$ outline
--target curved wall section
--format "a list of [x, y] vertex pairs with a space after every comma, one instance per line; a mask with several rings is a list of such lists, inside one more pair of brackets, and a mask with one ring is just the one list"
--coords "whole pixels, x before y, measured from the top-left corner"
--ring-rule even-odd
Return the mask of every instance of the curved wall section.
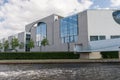
[[119, 24], [120, 24], [120, 10], [116, 10], [118, 11], [114, 11], [113, 14], [112, 12], [113, 18], [115, 21], [116, 22]]

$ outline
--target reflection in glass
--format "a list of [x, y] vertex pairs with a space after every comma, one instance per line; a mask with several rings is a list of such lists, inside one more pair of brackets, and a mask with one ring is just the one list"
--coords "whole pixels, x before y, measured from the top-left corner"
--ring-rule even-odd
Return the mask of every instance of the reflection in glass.
[[37, 46], [41, 46], [41, 42], [45, 37], [46, 39], [46, 31], [47, 27], [46, 23], [41, 22], [39, 23], [38, 24], [38, 25], [36, 29], [36, 38]]
[[78, 15], [74, 15], [72, 16], [71, 16], [64, 18], [60, 20], [60, 35], [62, 42], [62, 43], [75, 42], [76, 42], [78, 38], [77, 39], [78, 35]]

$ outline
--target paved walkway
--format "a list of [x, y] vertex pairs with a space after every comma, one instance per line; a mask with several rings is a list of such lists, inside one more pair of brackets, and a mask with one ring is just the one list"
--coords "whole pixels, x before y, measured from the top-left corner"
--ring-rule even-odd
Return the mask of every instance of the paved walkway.
[[89, 60], [75, 59], [50, 59], [46, 60], [0, 60], [0, 64], [49, 64], [62, 63], [111, 63], [120, 62], [120, 59], [107, 59], [93, 60]]

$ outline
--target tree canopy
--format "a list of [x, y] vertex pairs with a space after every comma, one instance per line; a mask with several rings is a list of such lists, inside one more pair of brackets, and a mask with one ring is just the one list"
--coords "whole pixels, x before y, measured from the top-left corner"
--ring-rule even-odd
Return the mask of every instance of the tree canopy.
[[44, 46], [49, 45], [49, 43], [47, 39], [48, 38], [44, 38], [41, 42], [41, 45]]
[[19, 47], [19, 49], [23, 49], [24, 47], [24, 43], [22, 42], [20, 42]]
[[6, 40], [3, 45], [4, 47], [4, 51], [8, 50], [9, 48], [9, 44], [8, 40]]
[[31, 49], [34, 48], [34, 43], [33, 39], [30, 39], [30, 40], [27, 45], [29, 46], [27, 47]]
[[19, 42], [17, 38], [14, 38], [12, 39], [10, 45], [11, 43], [11, 48], [15, 50], [17, 46], [18, 47], [19, 46]]

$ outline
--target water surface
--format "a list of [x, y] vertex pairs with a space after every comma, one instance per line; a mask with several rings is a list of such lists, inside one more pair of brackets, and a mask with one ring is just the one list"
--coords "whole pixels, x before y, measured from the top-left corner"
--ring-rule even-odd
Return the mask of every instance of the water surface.
[[120, 80], [120, 63], [79, 63], [75, 64], [6, 64], [2, 65], [1, 63], [0, 67], [0, 80]]

